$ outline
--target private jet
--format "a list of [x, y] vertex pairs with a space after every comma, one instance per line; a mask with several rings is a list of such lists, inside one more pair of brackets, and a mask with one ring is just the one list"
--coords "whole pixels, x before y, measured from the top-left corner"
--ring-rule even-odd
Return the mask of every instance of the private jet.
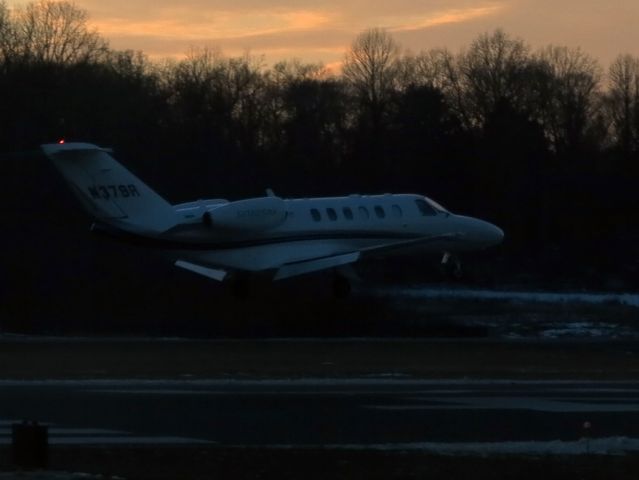
[[60, 172], [93, 220], [92, 230], [168, 252], [175, 266], [217, 281], [232, 284], [236, 293], [245, 291], [249, 276], [262, 276], [275, 281], [329, 269], [334, 271], [333, 289], [336, 295], [343, 296], [350, 292], [351, 266], [367, 257], [381, 257], [393, 254], [441, 254], [445, 263], [459, 253], [483, 249], [499, 244], [503, 238], [502, 229], [481, 219], [453, 214], [430, 198], [416, 194], [352, 195], [341, 197], [283, 199], [268, 189], [265, 196], [234, 201], [219, 199], [200, 200], [172, 205], [126, 169], [111, 156], [112, 151], [89, 143], [61, 143], [41, 145], [42, 150]]

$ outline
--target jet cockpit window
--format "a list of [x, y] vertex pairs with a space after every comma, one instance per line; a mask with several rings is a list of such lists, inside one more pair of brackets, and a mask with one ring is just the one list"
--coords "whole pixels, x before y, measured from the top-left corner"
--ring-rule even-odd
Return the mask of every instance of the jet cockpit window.
[[328, 208], [326, 209], [328, 217], [331, 221], [336, 221], [337, 219], [337, 215], [336, 211], [332, 208]]
[[415, 202], [420, 212], [423, 216], [436, 216], [437, 212], [433, 206], [432, 206], [424, 200], [422, 199], [416, 199]]
[[358, 209], [359, 215], [363, 218], [361, 219], [367, 220], [371, 217], [367, 208], [363, 206], [360, 206]]
[[347, 220], [353, 220], [353, 213], [350, 207], [343, 207], [342, 211], [344, 216]]
[[375, 206], [374, 209], [377, 217], [381, 219], [381, 218], [385, 218], [385, 213], [384, 209], [380, 206]]
[[391, 206], [391, 209], [392, 213], [395, 218], [401, 218], [402, 216], [402, 211], [400, 206], [395, 204]]
[[450, 214], [450, 212], [440, 204], [429, 198], [426, 198], [426, 199], [430, 205], [436, 209], [438, 211], [443, 213]]
[[310, 210], [313, 220], [317, 222], [321, 221], [321, 215], [318, 209], [313, 208], [313, 209]]

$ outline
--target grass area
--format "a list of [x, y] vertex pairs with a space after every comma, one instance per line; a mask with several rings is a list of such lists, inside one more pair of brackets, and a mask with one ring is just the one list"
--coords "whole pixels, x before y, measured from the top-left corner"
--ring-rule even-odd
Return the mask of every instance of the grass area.
[[[120, 448], [54, 447], [50, 454], [50, 469], [105, 474], [104, 478], [125, 478], [131, 480], [143, 480], [248, 479], [371, 479], [475, 479], [560, 480], [571, 479], [592, 480], [597, 479], [636, 480], [639, 470], [639, 455], [611, 456], [585, 455], [564, 457], [560, 456], [447, 456], [416, 453], [326, 450], [322, 449], [299, 449], [283, 450], [260, 448], [206, 447]], [[8, 450], [0, 450], [0, 470], [7, 469]]]
[[280, 340], [259, 341], [253, 340], [214, 341], [178, 340], [155, 341], [142, 339], [104, 340], [5, 340], [0, 341], [0, 379], [125, 378], [274, 378], [325, 377], [350, 377], [394, 374], [422, 378], [478, 378], [637, 380], [639, 372], [639, 344], [635, 342], [535, 342], [476, 340], [445, 341], [429, 340]]
[[[329, 279], [307, 279], [299, 285], [268, 284], [248, 299], [239, 300], [228, 295], [220, 288], [180, 296], [176, 293], [174, 309], [157, 310], [157, 305], [150, 299], [129, 303], [121, 303], [112, 298], [106, 307], [98, 302], [88, 307], [82, 303], [66, 303], [53, 307], [36, 301], [37, 311], [26, 307], [11, 311], [0, 305], [0, 332], [43, 335], [78, 336], [128, 335], [203, 338], [256, 338], [307, 337], [340, 338], [350, 337], [421, 338], [509, 338], [517, 335], [527, 338], [543, 338], [546, 332], [570, 323], [587, 325], [593, 337], [639, 339], [637, 320], [638, 308], [613, 301], [595, 304], [572, 302], [557, 302], [549, 303], [502, 299], [468, 298], [423, 298], [389, 290], [384, 293], [363, 290], [346, 299], [335, 299], [327, 292], [322, 293], [319, 287], [330, 285]], [[573, 334], [584, 337], [590, 334], [584, 330]], [[34, 298], [27, 298], [26, 303], [34, 302]]]

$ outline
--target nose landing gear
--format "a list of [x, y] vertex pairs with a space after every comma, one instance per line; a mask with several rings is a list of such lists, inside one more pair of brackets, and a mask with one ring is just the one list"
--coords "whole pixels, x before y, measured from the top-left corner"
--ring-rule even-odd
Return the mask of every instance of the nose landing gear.
[[443, 255], [440, 266], [443, 274], [446, 278], [454, 281], [458, 281], [462, 279], [464, 274], [462, 265], [461, 261], [459, 257], [448, 252], [445, 252]]

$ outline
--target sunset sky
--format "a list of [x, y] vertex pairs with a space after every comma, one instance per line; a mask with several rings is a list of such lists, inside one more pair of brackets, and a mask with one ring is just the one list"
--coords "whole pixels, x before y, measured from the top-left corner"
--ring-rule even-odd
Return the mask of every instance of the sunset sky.
[[[629, 53], [639, 56], [639, 1], [633, 0], [324, 0], [76, 0], [76, 5], [88, 11], [93, 25], [106, 37], [114, 48], [142, 50], [152, 58], [183, 56], [193, 46], [219, 47], [228, 56], [238, 55], [248, 50], [253, 54], [263, 54], [267, 63], [293, 58], [333, 65], [338, 64], [355, 36], [369, 27], [383, 27], [393, 34], [403, 47], [414, 51], [446, 46], [454, 52], [466, 45], [480, 33], [500, 28], [511, 34], [522, 38], [535, 47], [551, 44], [581, 47], [607, 65], [618, 53]], [[8, 0], [10, 6], [27, 2], [21, 0]]]

